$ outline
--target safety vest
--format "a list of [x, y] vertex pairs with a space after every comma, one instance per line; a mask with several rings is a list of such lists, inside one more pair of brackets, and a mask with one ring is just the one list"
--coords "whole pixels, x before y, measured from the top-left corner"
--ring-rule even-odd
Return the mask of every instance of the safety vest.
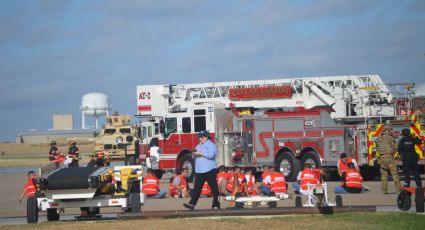
[[37, 190], [37, 188], [35, 184], [33, 183], [33, 179], [31, 178], [29, 178], [26, 183], [24, 187], [24, 193], [27, 198], [34, 197]]
[[155, 195], [159, 193], [159, 181], [157, 177], [150, 175], [148, 175], [143, 178], [143, 181], [142, 186], [143, 184], [142, 190], [144, 194], [151, 195]]
[[202, 188], [201, 194], [204, 195], [209, 196], [207, 197], [211, 196], [211, 189], [208, 183], [206, 182], [208, 181], [205, 181]]
[[71, 146], [69, 149], [68, 156], [71, 157], [78, 157], [79, 155], [79, 151], [78, 147], [74, 146]]
[[171, 181], [169, 187], [169, 189], [176, 189], [173, 184], [173, 182], [176, 177], [180, 177], [180, 188], [183, 189], [187, 188], [187, 184], [186, 179], [184, 176], [180, 175], [175, 175]]
[[263, 181], [267, 178], [266, 177], [271, 175], [270, 172], [263, 172], [262, 175], [263, 186], [270, 188], [271, 188], [271, 185], [268, 183], [266, 183]]
[[217, 183], [220, 184], [223, 179], [227, 179], [228, 177], [228, 173], [224, 172], [220, 172], [218, 173], [217, 174]]
[[245, 178], [247, 182], [247, 191], [248, 189], [247, 194], [250, 195], [257, 195], [255, 188], [255, 177], [251, 175], [245, 175]]
[[319, 183], [319, 179], [317, 174], [314, 170], [306, 169], [301, 172], [300, 186], [301, 184], [301, 190], [308, 190], [308, 184], [313, 185], [318, 185]]
[[271, 177], [271, 191], [277, 193], [286, 193], [287, 191], [285, 178], [283, 174], [279, 172], [274, 172], [270, 175]]
[[348, 157], [347, 158], [347, 162], [344, 164], [341, 159], [338, 162], [338, 168], [340, 169], [341, 173], [346, 172], [348, 170], [348, 166], [346, 166], [350, 163], [352, 163], [353, 159], [354, 158]]
[[[234, 174], [229, 177], [228, 182], [226, 186], [226, 190], [229, 190], [227, 191], [232, 192], [233, 188], [234, 180]], [[237, 175], [241, 191], [243, 191], [243, 181], [245, 176], [246, 175], [238, 173], [240, 174]]]
[[363, 179], [360, 173], [358, 172], [354, 169], [348, 169], [346, 173], [346, 176], [345, 181], [346, 187], [355, 188], [360, 188], [362, 187], [362, 183]]

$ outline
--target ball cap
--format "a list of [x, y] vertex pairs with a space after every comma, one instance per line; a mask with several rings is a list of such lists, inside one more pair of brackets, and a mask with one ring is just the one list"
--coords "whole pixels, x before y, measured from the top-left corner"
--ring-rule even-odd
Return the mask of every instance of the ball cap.
[[204, 130], [202, 132], [201, 130], [198, 134], [197, 133], [198, 137], [208, 137], [209, 138], [210, 137], [210, 133], [208, 131]]

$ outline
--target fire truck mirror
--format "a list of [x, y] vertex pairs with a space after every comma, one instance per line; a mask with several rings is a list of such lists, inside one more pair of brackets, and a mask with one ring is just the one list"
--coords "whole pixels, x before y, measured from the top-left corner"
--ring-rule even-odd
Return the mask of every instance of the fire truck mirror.
[[160, 132], [163, 136], [165, 133], [165, 122], [162, 120], [160, 120], [159, 126], [160, 124], [159, 130], [160, 128]]

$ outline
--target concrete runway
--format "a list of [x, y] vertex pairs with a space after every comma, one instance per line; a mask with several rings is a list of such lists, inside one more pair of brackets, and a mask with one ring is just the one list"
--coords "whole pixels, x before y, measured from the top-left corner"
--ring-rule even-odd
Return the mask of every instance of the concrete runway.
[[[0, 180], [1, 187], [0, 192], [0, 225], [15, 224], [25, 224], [26, 206], [26, 201], [23, 201], [21, 205], [18, 200], [26, 180], [26, 173], [0, 173]], [[384, 196], [381, 192], [381, 182], [365, 182], [364, 184], [372, 190], [361, 194], [343, 194], [343, 206], [381, 206], [380, 210], [387, 211], [398, 211], [396, 204], [397, 195], [395, 192], [394, 184], [391, 180], [389, 186], [390, 194]], [[184, 199], [166, 198], [161, 200], [147, 199], [141, 211], [185, 210], [182, 205], [190, 199]], [[201, 198], [196, 209], [210, 209], [212, 201], [211, 198]], [[74, 215], [79, 215], [79, 209], [67, 209], [64, 216], [61, 215], [61, 220], [73, 219]], [[105, 208], [100, 211], [111, 218], [121, 211], [119, 208]], [[278, 202], [278, 207], [294, 207], [295, 203], [294, 199], [283, 200]], [[340, 182], [328, 182], [329, 196], [332, 202], [336, 196], [333, 192], [334, 187]], [[170, 175], [165, 175], [161, 182], [161, 188], [167, 190]], [[45, 220], [44, 213], [40, 213], [40, 221]], [[222, 208], [227, 208], [227, 202], [222, 202]], [[292, 191], [292, 185], [289, 185], [289, 191]], [[414, 205], [414, 199], [412, 199], [412, 205]], [[415, 210], [413, 206], [411, 210]]]

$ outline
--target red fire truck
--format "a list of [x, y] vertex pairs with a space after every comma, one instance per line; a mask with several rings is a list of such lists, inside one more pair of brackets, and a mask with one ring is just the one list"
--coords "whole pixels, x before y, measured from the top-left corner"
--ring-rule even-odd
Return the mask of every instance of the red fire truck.
[[[202, 130], [209, 131], [218, 148], [217, 163], [229, 167], [236, 165], [257, 169], [264, 165], [274, 165], [284, 173], [288, 180], [295, 179], [304, 162], [310, 162], [313, 166], [335, 168], [340, 154], [344, 152], [355, 158], [361, 167], [367, 170], [373, 164], [374, 138], [380, 125], [404, 119], [402, 115], [411, 112], [407, 96], [402, 99], [376, 75], [352, 75], [346, 76], [322, 77], [203, 83], [167, 85], [138, 85], [137, 90], [137, 111], [141, 118], [139, 144], [140, 158], [148, 167], [160, 170], [186, 167], [193, 176], [194, 162], [190, 153], [198, 143], [196, 133]], [[406, 96], [411, 94], [412, 88], [408, 84], [401, 93]], [[396, 101], [405, 100], [403, 108]], [[419, 128], [423, 131], [423, 123], [419, 123]], [[423, 138], [423, 132], [417, 134]], [[405, 126], [411, 126], [408, 121]]]

